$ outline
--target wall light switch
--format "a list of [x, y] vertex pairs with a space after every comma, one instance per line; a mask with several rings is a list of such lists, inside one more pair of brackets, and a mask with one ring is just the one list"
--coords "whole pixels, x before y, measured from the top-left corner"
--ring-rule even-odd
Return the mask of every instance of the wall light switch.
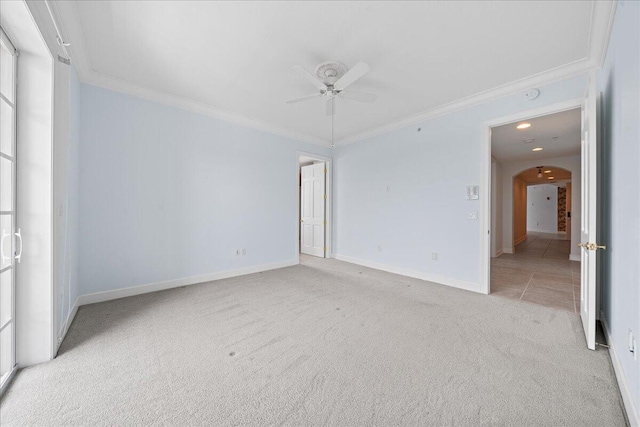
[[478, 220], [478, 213], [477, 211], [473, 211], [468, 213], [468, 219], [471, 220]]
[[433, 252], [432, 255], [432, 260], [437, 261], [438, 257], [438, 254], [435, 252]]
[[479, 198], [479, 186], [468, 186], [467, 189], [467, 200], [478, 200]]

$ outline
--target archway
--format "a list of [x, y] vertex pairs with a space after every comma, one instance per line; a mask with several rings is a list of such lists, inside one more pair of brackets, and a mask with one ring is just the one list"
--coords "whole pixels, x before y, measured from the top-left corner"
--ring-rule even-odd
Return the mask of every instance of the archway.
[[552, 235], [556, 239], [571, 240], [571, 183], [572, 175], [571, 171], [561, 167], [552, 165], [539, 165], [534, 167], [526, 168], [513, 175], [513, 190], [512, 201], [513, 205], [512, 240], [513, 249], [517, 251], [520, 244], [520, 250], [529, 239], [531, 233], [538, 237], [540, 233]]

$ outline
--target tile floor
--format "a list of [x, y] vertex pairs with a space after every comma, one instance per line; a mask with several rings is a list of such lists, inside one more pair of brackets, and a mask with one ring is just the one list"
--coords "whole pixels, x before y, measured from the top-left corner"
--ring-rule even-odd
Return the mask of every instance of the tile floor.
[[565, 240], [565, 235], [529, 232], [527, 239], [516, 246], [516, 254], [504, 254], [491, 260], [491, 295], [503, 297], [565, 310], [576, 314], [580, 314], [580, 262], [569, 261], [570, 241]]

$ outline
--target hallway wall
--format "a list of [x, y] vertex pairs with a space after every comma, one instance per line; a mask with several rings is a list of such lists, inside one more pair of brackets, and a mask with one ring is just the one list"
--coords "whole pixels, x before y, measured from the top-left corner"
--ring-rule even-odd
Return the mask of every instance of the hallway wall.
[[513, 237], [514, 235], [513, 244], [514, 246], [526, 239], [527, 235], [527, 186], [525, 181], [521, 178], [517, 176], [513, 178], [513, 201], [512, 205], [513, 209]]
[[527, 187], [527, 231], [532, 231], [548, 233], [557, 233], [558, 215], [558, 187], [548, 184], [542, 184], [540, 185], [532, 185]]

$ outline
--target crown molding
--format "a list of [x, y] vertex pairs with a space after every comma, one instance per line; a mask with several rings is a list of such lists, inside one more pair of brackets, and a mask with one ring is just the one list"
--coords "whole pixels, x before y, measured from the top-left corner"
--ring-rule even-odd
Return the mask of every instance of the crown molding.
[[612, 32], [617, 6], [617, 0], [611, 0], [609, 1], [596, 1], [593, 3], [589, 38], [589, 48], [588, 52], [589, 58], [593, 60], [597, 68], [602, 68], [605, 60], [610, 38]]
[[91, 70], [80, 78], [84, 83], [138, 97], [147, 100], [183, 109], [215, 118], [246, 127], [289, 138], [296, 141], [305, 142], [326, 147], [331, 145], [329, 141], [301, 133], [282, 127], [261, 121], [184, 97], [162, 91], [141, 86], [128, 81]]
[[547, 85], [573, 77], [584, 75], [594, 67], [593, 61], [585, 58], [570, 64], [566, 65], [528, 77], [493, 88], [486, 91], [433, 108], [383, 125], [365, 132], [359, 133], [336, 141], [336, 145], [345, 145], [353, 143], [426, 121], [431, 119], [449, 114], [515, 94], [533, 88]]
[[[296, 140], [326, 147], [332, 145], [329, 140], [291, 130], [281, 126], [268, 123], [214, 106], [163, 91], [146, 87], [112, 76], [95, 71], [90, 61], [76, 0], [67, 2], [52, 2], [53, 11], [61, 27], [62, 36], [73, 43], [68, 49], [80, 79], [84, 83], [135, 96], [151, 101], [173, 106], [240, 125]], [[353, 134], [335, 141], [335, 146], [350, 144], [444, 115], [521, 92], [528, 89], [546, 85], [583, 74], [594, 68], [601, 68], [605, 58], [610, 36], [614, 22], [617, 0], [610, 1], [594, 1], [592, 5], [587, 57], [565, 65], [530, 76], [415, 114], [403, 118], [366, 131]]]

